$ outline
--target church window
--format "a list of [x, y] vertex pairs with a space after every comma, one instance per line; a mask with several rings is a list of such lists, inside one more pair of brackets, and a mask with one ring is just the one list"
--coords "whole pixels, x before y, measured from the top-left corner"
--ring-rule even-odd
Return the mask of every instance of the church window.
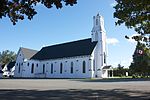
[[101, 66], [103, 66], [103, 58], [102, 56], [101, 62]]
[[82, 68], [82, 72], [85, 73], [86, 73], [86, 63], [87, 62], [83, 61]]
[[63, 66], [62, 62], [61, 64], [60, 62], [60, 74], [62, 74]]
[[34, 64], [32, 63], [31, 69], [31, 73], [34, 73]]
[[43, 75], [45, 72], [45, 64], [43, 64]]
[[96, 19], [96, 25], [98, 25], [98, 19]]
[[53, 64], [51, 64], [51, 75], [53, 72]]
[[35, 65], [38, 67], [38, 64]]
[[71, 73], [73, 73], [73, 62], [71, 62]]
[[18, 62], [17, 65], [18, 67]]
[[29, 66], [29, 63], [26, 65]]
[[98, 31], [97, 33], [96, 31], [95, 36], [96, 41], [98, 41]]
[[95, 60], [93, 60], [93, 71], [95, 71]]
[[20, 73], [20, 62], [19, 64], [18, 73]]
[[104, 62], [106, 65], [106, 55], [104, 51]]

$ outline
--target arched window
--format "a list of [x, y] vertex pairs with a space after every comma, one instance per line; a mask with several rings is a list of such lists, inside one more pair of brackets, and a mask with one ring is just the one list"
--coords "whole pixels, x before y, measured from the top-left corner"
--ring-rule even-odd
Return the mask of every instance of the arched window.
[[53, 64], [51, 64], [51, 75], [53, 72]]
[[45, 64], [43, 64], [43, 75], [45, 72]]
[[63, 64], [61, 62], [60, 64], [60, 74], [62, 74], [63, 68]]
[[104, 51], [104, 62], [106, 65], [106, 55]]
[[[20, 73], [20, 62], [19, 64], [18, 73]], [[18, 64], [18, 63], [17, 62], [17, 64]]]
[[26, 65], [29, 66], [29, 63]]
[[103, 66], [103, 59], [101, 59], [101, 66]]
[[98, 40], [98, 32], [96, 32], [95, 35], [95, 39]]
[[96, 25], [98, 25], [98, 19], [96, 19]]
[[34, 73], [34, 64], [32, 63], [31, 69], [31, 73]]
[[95, 60], [93, 60], [93, 71], [95, 71]]
[[83, 64], [82, 69], [83, 67], [82, 72], [85, 73], [86, 73], [86, 63], [87, 62], [83, 61]]
[[71, 62], [71, 73], [73, 73], [73, 62]]
[[38, 67], [38, 64], [35, 65]]

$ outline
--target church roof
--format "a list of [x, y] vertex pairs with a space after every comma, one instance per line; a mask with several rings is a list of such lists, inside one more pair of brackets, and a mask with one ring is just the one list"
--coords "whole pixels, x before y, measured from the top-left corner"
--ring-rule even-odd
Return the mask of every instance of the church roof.
[[16, 62], [14, 61], [12, 62], [10, 62], [7, 66], [9, 72], [10, 70], [10, 69], [14, 67]]
[[38, 52], [37, 50], [33, 50], [31, 49], [20, 47], [22, 48], [20, 48], [25, 58], [25, 59], [29, 59]]
[[106, 65], [108, 66], [104, 66], [103, 69], [109, 69], [113, 67], [110, 65]]
[[95, 47], [97, 43], [98, 42], [91, 42], [91, 38], [88, 39], [80, 40], [66, 43], [54, 45], [50, 46], [44, 47], [37, 53], [32, 57], [31, 58], [31, 59], [40, 60], [56, 59], [59, 58], [71, 57], [78, 56], [90, 55]]

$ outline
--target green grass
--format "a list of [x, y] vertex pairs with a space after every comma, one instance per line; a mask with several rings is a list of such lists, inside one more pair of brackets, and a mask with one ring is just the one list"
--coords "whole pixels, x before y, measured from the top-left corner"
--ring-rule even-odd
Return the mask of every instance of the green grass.
[[125, 76], [119, 77], [121, 76], [115, 76], [111, 78], [132, 78], [132, 76]]

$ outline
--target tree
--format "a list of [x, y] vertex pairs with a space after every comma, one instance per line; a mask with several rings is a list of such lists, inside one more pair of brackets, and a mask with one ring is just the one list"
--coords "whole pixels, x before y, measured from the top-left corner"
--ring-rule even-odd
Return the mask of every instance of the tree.
[[[145, 41], [149, 47], [150, 45], [150, 0], [114, 0], [118, 3], [113, 7], [115, 8], [114, 17], [117, 18], [116, 25], [119, 25], [124, 24], [129, 28], [134, 28], [136, 32], [140, 34], [140, 36], [133, 36], [132, 38], [136, 40], [137, 41]], [[124, 37], [128, 38], [130, 37], [126, 36]]]
[[2, 19], [4, 17], [9, 17], [13, 24], [14, 26], [18, 20], [23, 20], [25, 17], [26, 15], [30, 21], [36, 13], [37, 15], [37, 13], [34, 7], [38, 4], [40, 3], [41, 4], [48, 8], [53, 8], [51, 7], [56, 6], [57, 10], [58, 9], [63, 7], [63, 3], [65, 3], [66, 7], [68, 5], [72, 6], [77, 3], [77, 0], [0, 0], [0, 18]]
[[7, 64], [12, 61], [15, 61], [16, 57], [16, 56], [15, 52], [7, 50], [6, 50], [1, 53], [0, 51], [0, 63], [3, 64]]
[[119, 63], [117, 68], [119, 76], [123, 76], [124, 74], [124, 66], [123, 66], [120, 64]]
[[118, 67], [113, 69], [113, 76], [118, 76], [123, 77], [121, 76], [126, 76], [126, 72], [128, 72], [128, 69], [127, 68], [123, 68], [125, 67], [120, 64], [118, 64]]
[[131, 67], [129, 67], [132, 73], [133, 74], [137, 74], [142, 76], [146, 76], [146, 75], [150, 74], [150, 63], [149, 65], [150, 61], [150, 49], [145, 46], [145, 44], [138, 42], [134, 53], [133, 56], [133, 61], [130, 66]]

